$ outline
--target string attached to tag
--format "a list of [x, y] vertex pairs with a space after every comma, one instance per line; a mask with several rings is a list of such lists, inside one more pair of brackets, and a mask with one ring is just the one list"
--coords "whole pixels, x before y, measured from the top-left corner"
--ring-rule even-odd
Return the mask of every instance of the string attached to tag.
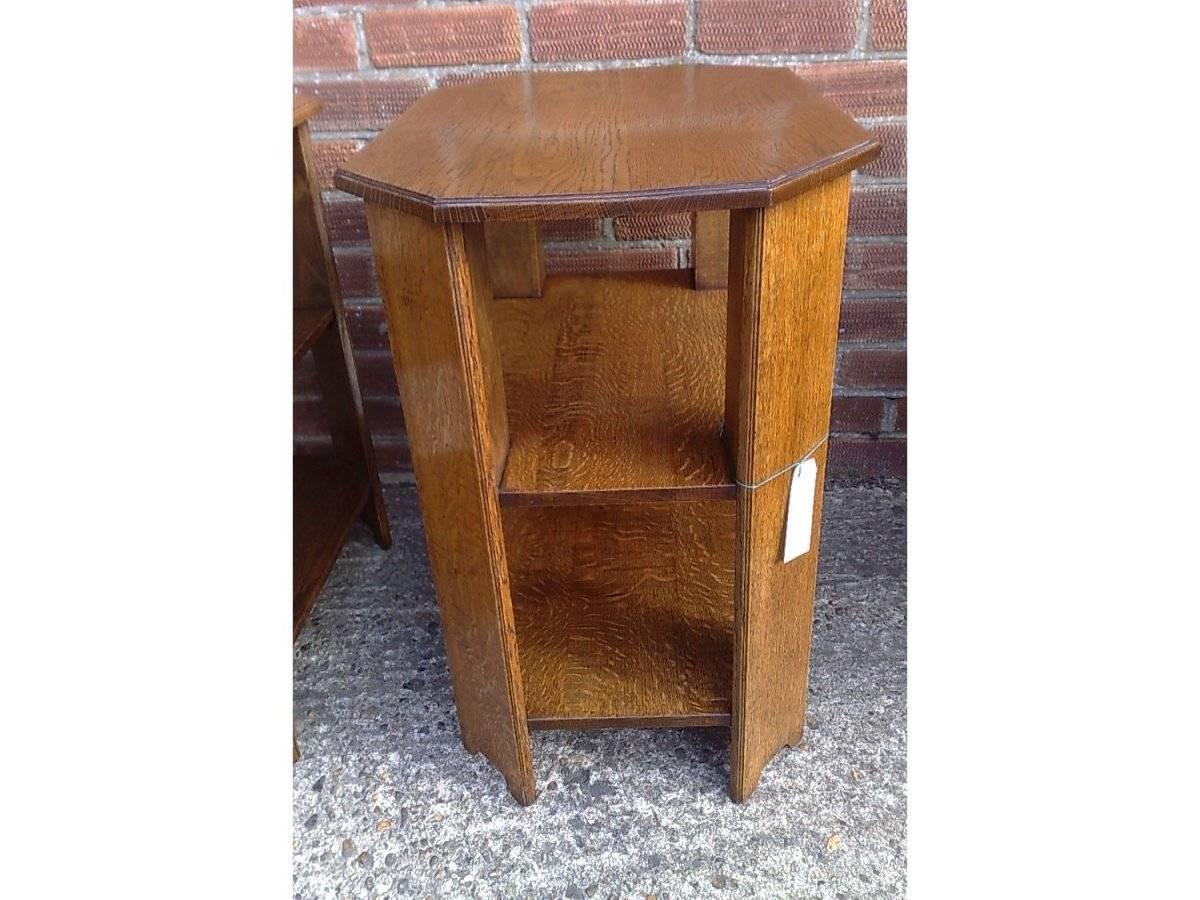
[[797, 460], [788, 464], [757, 482], [752, 484], [745, 483], [735, 479], [735, 483], [740, 487], [753, 490], [759, 488], [785, 473], [794, 470], [811, 457], [828, 439], [828, 434], [821, 438], [805, 453]]
[[811, 543], [817, 482], [817, 464], [813, 456], [827, 439], [827, 435], [819, 440], [798, 460], [787, 465], [756, 483], [749, 484], [738, 481], [738, 486], [751, 490], [759, 488], [787, 472], [791, 473], [784, 527], [782, 562], [787, 563], [807, 553], [811, 548]]

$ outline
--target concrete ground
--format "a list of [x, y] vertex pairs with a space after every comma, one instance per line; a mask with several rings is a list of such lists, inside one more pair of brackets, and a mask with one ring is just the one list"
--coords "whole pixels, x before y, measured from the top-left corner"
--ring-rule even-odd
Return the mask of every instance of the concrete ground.
[[811, 666], [808, 724], [802, 747], [783, 751], [765, 770], [757, 792], [742, 806], [727, 797], [728, 729], [533, 732], [533, 759], [540, 797], [523, 809], [510, 796], [499, 773], [460, 744], [414, 488], [403, 485], [386, 489], [396, 543], [387, 553], [374, 546], [365, 527], [357, 526], [295, 648], [294, 717], [302, 758], [294, 767], [294, 886], [296, 898], [445, 897], [691, 898], [696, 897], [899, 897], [905, 895], [906, 728], [905, 483], [901, 480], [834, 483], [827, 488]]

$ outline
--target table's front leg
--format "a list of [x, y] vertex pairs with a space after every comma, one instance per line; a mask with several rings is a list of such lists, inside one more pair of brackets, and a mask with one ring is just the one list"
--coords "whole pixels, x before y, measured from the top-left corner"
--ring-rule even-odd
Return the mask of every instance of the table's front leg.
[[468, 750], [483, 753], [503, 774], [513, 795], [525, 805], [535, 798], [530, 746], [497, 488], [508, 445], [508, 428], [499, 360], [490, 325], [491, 300], [482, 225], [439, 225], [384, 207], [368, 205], [368, 219], [392, 348], [463, 741]]
[[[739, 481], [735, 573], [735, 641], [730, 796], [741, 802], [755, 789], [764, 766], [785, 745], [796, 745], [803, 731], [820, 522], [849, 196], [848, 175], [771, 208], [733, 211], [731, 222], [726, 384], [726, 437]], [[783, 534], [791, 479], [787, 467], [809, 455], [816, 461], [817, 477], [810, 551], [792, 561], [783, 563]]]

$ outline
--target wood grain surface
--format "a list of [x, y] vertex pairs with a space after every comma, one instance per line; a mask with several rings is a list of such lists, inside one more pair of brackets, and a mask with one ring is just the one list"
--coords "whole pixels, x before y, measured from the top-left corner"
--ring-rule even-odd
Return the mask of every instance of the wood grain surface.
[[789, 69], [683, 65], [579, 72], [520, 72], [440, 88], [420, 98], [335, 174], [336, 187], [372, 201], [441, 222], [562, 219], [769, 206], [844, 174], [878, 155], [879, 142]]
[[545, 277], [542, 229], [539, 222], [495, 222], [487, 224], [485, 231], [489, 272], [494, 296], [498, 298], [525, 298], [541, 296]]
[[726, 351], [726, 435], [737, 460], [738, 480], [752, 484], [794, 461], [828, 432], [848, 211], [849, 177], [842, 177], [777, 208], [733, 212], [731, 219], [731, 262]]
[[531, 728], [725, 725], [729, 723], [733, 644], [733, 568], [735, 505], [731, 500], [574, 508], [504, 508], [503, 515], [527, 708]]
[[451, 269], [451, 276], [457, 280], [456, 288], [464, 296], [477, 297], [481, 312], [475, 317], [476, 343], [473, 349], [478, 355], [479, 374], [482, 380], [474, 386], [486, 394], [487, 423], [491, 439], [491, 468], [497, 482], [502, 476], [506, 462], [510, 440], [506, 398], [497, 340], [493, 324], [494, 316], [487, 258], [484, 227], [480, 225], [464, 225], [461, 230], [464, 254], [462, 264]]
[[730, 214], [728, 209], [695, 213], [692, 253], [694, 280], [694, 287], [699, 290], [714, 289], [727, 290], [729, 267], [729, 240]]
[[686, 271], [605, 276], [556, 276], [548, 279], [543, 297], [537, 304], [506, 299], [493, 304], [508, 402], [511, 442], [501, 489], [502, 504], [525, 505], [651, 502], [672, 498], [710, 499], [734, 497], [734, 485], [721, 440], [725, 317], [725, 292], [692, 292]]
[[796, 746], [802, 737], [805, 720], [812, 621], [819, 550], [823, 488], [826, 472], [827, 444], [822, 444], [814, 455], [818, 467], [810, 552], [785, 564], [781, 555], [790, 480], [785, 474], [755, 490], [740, 490], [737, 505], [738, 534], [735, 583], [735, 637], [730, 796], [741, 803], [753, 792], [767, 763], [785, 746]]
[[395, 363], [463, 742], [469, 751], [482, 753], [502, 772], [514, 797], [526, 805], [536, 796], [497, 487], [497, 461], [503, 453], [496, 445], [504, 391], [487, 322], [492, 302], [487, 280], [482, 228], [436, 225], [396, 211], [368, 205], [368, 220]]
[[739, 482], [757, 485], [817, 446], [818, 480], [811, 551], [797, 559], [782, 563], [782, 539], [790, 478], [785, 474], [753, 488], [738, 488], [735, 581], [735, 648], [730, 795], [742, 802], [756, 787], [763, 768], [782, 746], [798, 742], [804, 726], [808, 661], [826, 447], [821, 441], [827, 438], [849, 197], [848, 176], [774, 208], [732, 213], [726, 400], [727, 432]]

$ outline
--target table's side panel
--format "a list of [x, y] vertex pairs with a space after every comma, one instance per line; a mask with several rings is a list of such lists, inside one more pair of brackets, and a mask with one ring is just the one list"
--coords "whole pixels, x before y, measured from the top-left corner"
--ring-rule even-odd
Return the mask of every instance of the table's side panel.
[[[726, 435], [737, 473], [739, 485], [735, 591], [735, 641], [730, 794], [742, 801], [754, 790], [764, 765], [785, 745], [797, 743], [803, 731], [813, 599], [815, 591], [822, 493], [836, 345], [849, 193], [849, 177], [844, 177], [776, 207], [732, 213], [727, 365]], [[788, 564], [781, 561], [790, 479], [787, 473], [765, 480], [812, 451], [818, 467], [811, 550]]]
[[524, 804], [534, 800], [535, 791], [522, 681], [518, 659], [506, 554], [497, 495], [497, 471], [507, 438], [502, 384], [489, 322], [491, 294], [483, 261], [482, 230], [455, 225], [436, 225], [397, 211], [368, 205], [368, 219], [396, 367], [463, 740], [469, 750], [483, 753], [503, 773], [514, 796]]

